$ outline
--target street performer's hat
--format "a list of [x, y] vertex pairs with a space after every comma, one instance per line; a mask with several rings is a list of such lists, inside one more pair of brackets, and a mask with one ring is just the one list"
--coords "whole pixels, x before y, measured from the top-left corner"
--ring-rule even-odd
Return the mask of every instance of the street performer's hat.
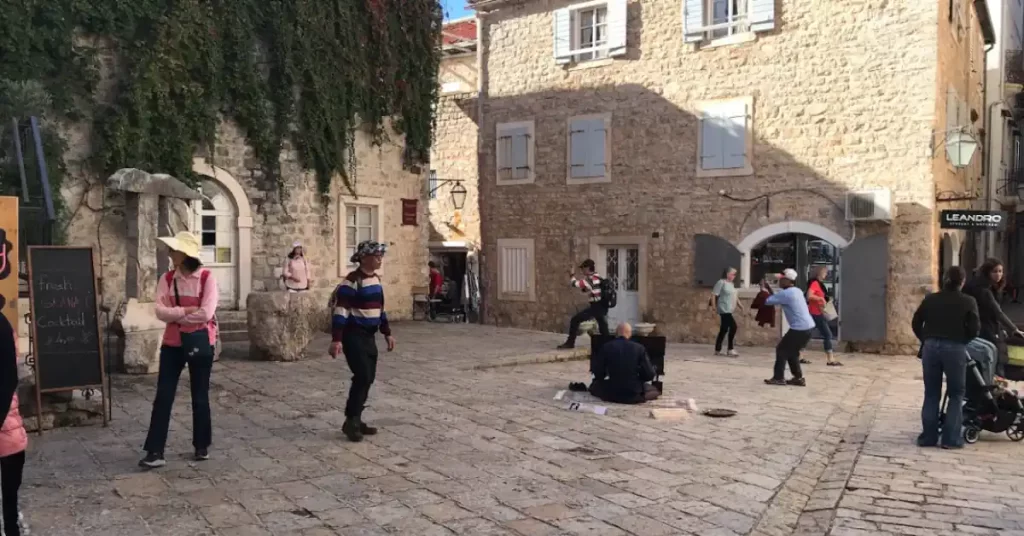
[[791, 268], [786, 268], [780, 275], [781, 278], [784, 278], [794, 282], [796, 282], [798, 276], [795, 270]]
[[350, 262], [357, 263], [365, 256], [372, 255], [385, 255], [387, 248], [387, 246], [376, 241], [363, 241], [358, 244], [355, 253], [350, 257]]

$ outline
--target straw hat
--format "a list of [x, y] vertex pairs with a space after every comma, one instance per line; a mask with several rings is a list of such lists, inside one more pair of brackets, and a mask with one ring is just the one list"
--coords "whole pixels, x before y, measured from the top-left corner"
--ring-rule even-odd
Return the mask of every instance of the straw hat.
[[180, 252], [189, 257], [197, 259], [200, 257], [200, 245], [198, 240], [194, 234], [186, 231], [182, 231], [171, 237], [160, 237], [157, 239], [167, 245], [171, 250]]

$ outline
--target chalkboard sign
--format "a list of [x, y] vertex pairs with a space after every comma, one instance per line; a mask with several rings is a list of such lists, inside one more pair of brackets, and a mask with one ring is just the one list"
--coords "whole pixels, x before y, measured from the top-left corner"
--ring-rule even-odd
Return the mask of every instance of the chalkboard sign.
[[29, 248], [28, 259], [33, 346], [37, 384], [40, 392], [64, 391], [89, 387], [105, 387], [104, 367], [99, 330], [92, 248], [34, 246]]

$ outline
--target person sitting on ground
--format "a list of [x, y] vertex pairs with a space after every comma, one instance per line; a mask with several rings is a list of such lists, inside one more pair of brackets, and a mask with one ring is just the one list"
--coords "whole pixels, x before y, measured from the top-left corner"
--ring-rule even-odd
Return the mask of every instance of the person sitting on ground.
[[591, 371], [594, 377], [590, 387], [590, 393], [604, 401], [625, 404], [636, 404], [659, 398], [660, 393], [650, 382], [654, 380], [656, 372], [648, 357], [645, 349], [642, 345], [630, 340], [633, 328], [627, 323], [620, 323], [616, 330], [617, 338], [604, 344], [591, 360]]

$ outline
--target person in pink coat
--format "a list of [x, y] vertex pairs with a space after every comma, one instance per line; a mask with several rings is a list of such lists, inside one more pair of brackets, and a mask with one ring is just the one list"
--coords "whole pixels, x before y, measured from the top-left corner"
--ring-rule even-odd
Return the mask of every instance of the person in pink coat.
[[[5, 316], [0, 313], [0, 414], [5, 416], [0, 432], [0, 492], [2, 499], [3, 535], [8, 536], [22, 536], [19, 524], [18, 492], [22, 482], [22, 477], [26, 458], [27, 436], [18, 408], [19, 404], [16, 392], [18, 385], [16, 334], [14, 328]], [[0, 295], [0, 311], [6, 304], [4, 298]]]

